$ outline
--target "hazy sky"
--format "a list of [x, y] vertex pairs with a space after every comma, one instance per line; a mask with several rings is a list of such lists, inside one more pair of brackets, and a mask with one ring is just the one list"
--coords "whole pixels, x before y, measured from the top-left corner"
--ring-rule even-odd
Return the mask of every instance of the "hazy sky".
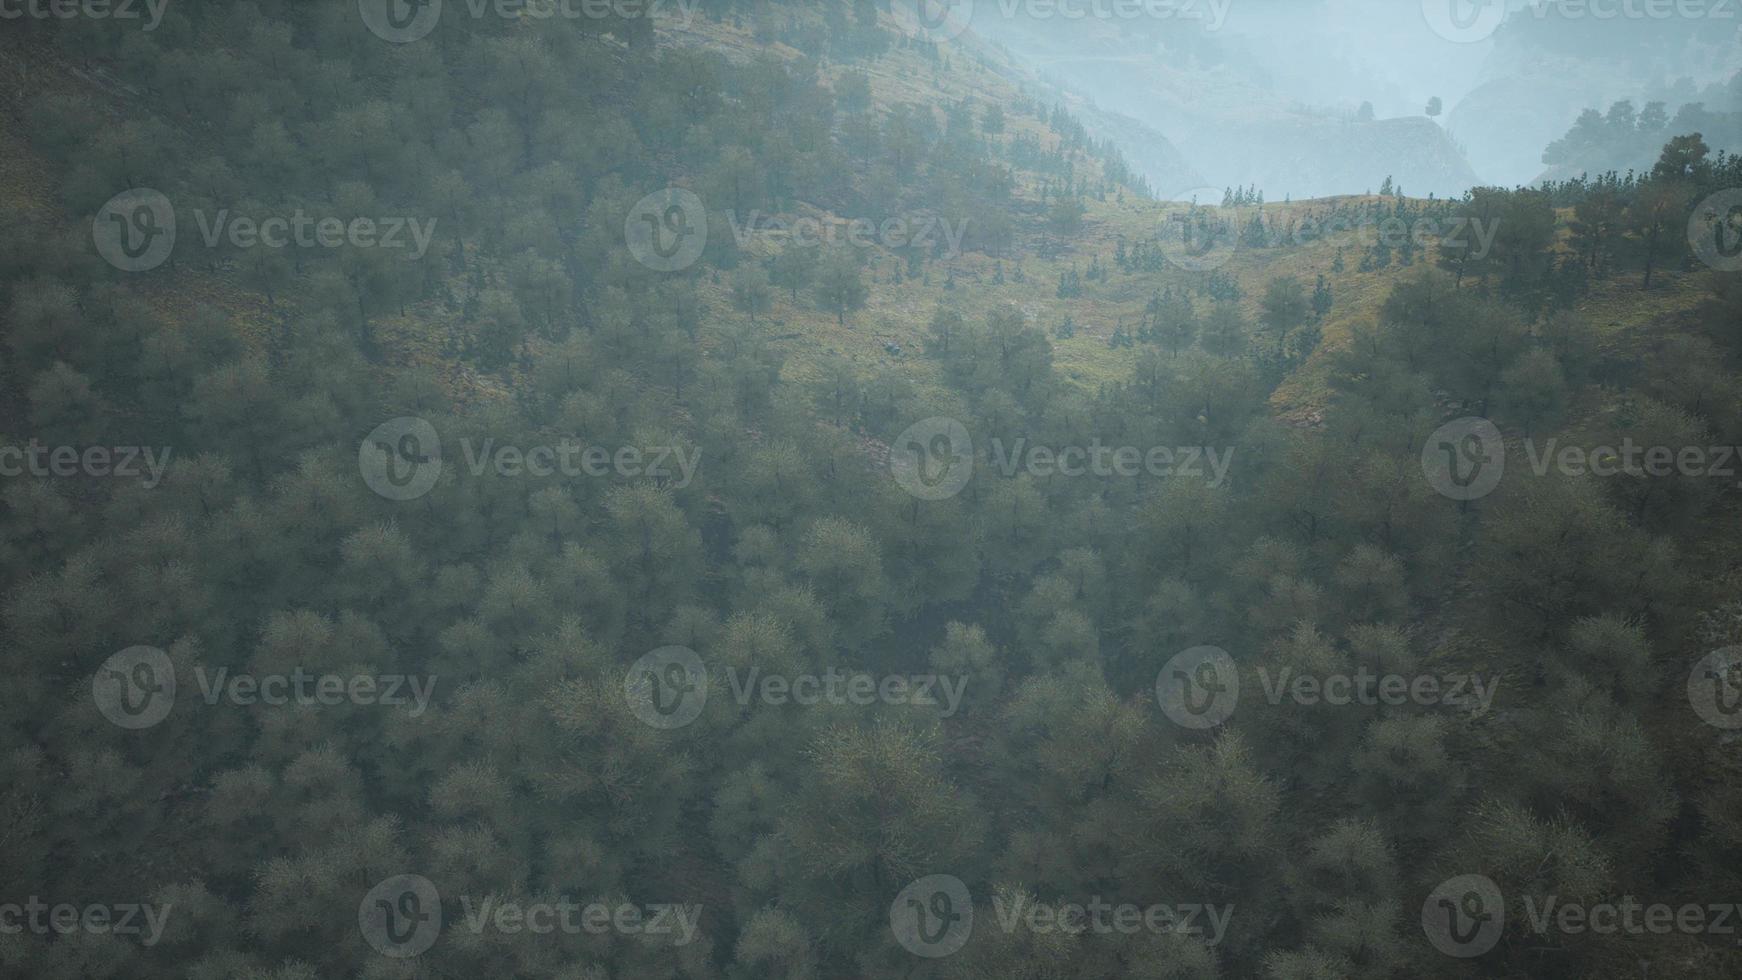
[[[1687, 75], [1697, 87], [1724, 79], [1742, 67], [1738, 10], [1714, 0], [1664, 4], [1654, 0], [1508, 0], [1506, 20], [1497, 0], [976, 0], [972, 27], [981, 35], [1005, 42], [1053, 76], [1105, 107], [1140, 120], [1169, 141], [1210, 186], [1258, 181], [1276, 194], [1356, 193], [1385, 176], [1367, 173], [1374, 151], [1415, 171], [1410, 186], [1454, 195], [1477, 183], [1531, 183], [1543, 173], [1542, 153], [1587, 108], [1605, 109], [1616, 99], [1661, 97], [1665, 85]], [[1355, 147], [1330, 145], [1341, 137], [1311, 120], [1353, 112], [1370, 101], [1379, 120], [1422, 116], [1434, 96], [1442, 99], [1441, 129], [1390, 130]], [[1704, 17], [1676, 14], [1706, 8]]]
[[1431, 32], [1415, 0], [1232, 0], [1221, 34], [1248, 44], [1275, 72], [1280, 90], [1298, 93], [1303, 101], [1325, 104], [1373, 102], [1382, 115], [1418, 114], [1430, 96], [1440, 95], [1450, 107], [1474, 85], [1493, 43], [1491, 39], [1470, 43], [1452, 43]]

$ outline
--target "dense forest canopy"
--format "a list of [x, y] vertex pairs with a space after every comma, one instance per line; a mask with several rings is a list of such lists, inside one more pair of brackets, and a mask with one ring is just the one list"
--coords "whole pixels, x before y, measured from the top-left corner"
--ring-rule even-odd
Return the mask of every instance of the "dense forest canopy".
[[[0, 759], [0, 975], [48, 978], [1076, 978], [1339, 980], [1742, 976], [1742, 565], [1742, 159], [1730, 152], [1742, 106], [1619, 103], [1540, 151], [1578, 168], [1530, 185], [1415, 197], [1381, 156], [1367, 185], [1305, 201], [1250, 183], [1178, 193], [1153, 185], [1094, 103], [1016, 55], [896, 1], [509, 4], [391, 0], [0, 5], [0, 196], [0, 664], [9, 678]], [[1624, 60], [1628, 42], [1588, 25], [1554, 42]], [[1674, 58], [1676, 30], [1651, 33], [1653, 57]]]

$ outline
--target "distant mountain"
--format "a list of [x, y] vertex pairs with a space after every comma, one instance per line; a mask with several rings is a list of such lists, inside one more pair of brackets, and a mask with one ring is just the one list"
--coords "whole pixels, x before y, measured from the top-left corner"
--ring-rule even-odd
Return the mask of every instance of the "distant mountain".
[[1736, 74], [1726, 86], [1713, 86], [1697, 94], [1690, 91], [1687, 102], [1667, 103], [1663, 100], [1622, 100], [1611, 105], [1606, 113], [1594, 108], [1585, 110], [1567, 134], [1548, 145], [1541, 158], [1548, 168], [1538, 176], [1538, 181], [1571, 179], [1580, 175], [1647, 170], [1657, 159], [1662, 145], [1672, 136], [1700, 133], [1711, 150], [1725, 150], [1732, 154], [1742, 152], [1742, 73]]
[[[1579, 160], [1544, 161], [1543, 149], [1565, 136], [1587, 109], [1606, 107], [1622, 99], [1670, 99], [1673, 89], [1664, 80], [1681, 78], [1684, 92], [1727, 79], [1742, 67], [1742, 50], [1731, 31], [1718, 32], [1708, 23], [1686, 20], [1642, 20], [1629, 25], [1627, 46], [1617, 46], [1615, 33], [1590, 20], [1570, 20], [1528, 10], [1516, 12], [1498, 31], [1476, 87], [1451, 108], [1447, 123], [1484, 182], [1508, 186], [1533, 182], [1545, 176], [1576, 176], [1579, 169], [1603, 169], [1643, 155], [1648, 164], [1664, 140], [1645, 133], [1638, 142], [1638, 152], [1624, 153], [1619, 160], [1603, 153], [1587, 154]], [[1673, 100], [1668, 110], [1673, 116], [1682, 100]]]
[[1063, 94], [1063, 102], [1095, 138], [1114, 141], [1135, 172], [1143, 176], [1158, 196], [1172, 197], [1168, 188], [1204, 187], [1205, 179], [1189, 162], [1177, 146], [1158, 130], [1130, 116], [1103, 109], [1078, 94], [1066, 90]]
[[[1352, 107], [1314, 107], [1279, 93], [1232, 54], [1207, 60], [1160, 53], [1141, 35], [1061, 23], [1043, 27], [1021, 20], [982, 18], [974, 26], [1067, 87], [1093, 93], [1102, 110], [1131, 119], [1163, 135], [1178, 150], [1187, 173], [1172, 181], [1152, 171], [1149, 182], [1160, 197], [1173, 197], [1205, 186], [1258, 185], [1271, 199], [1313, 197], [1352, 193], [1375, 187], [1389, 174], [1414, 194], [1456, 195], [1479, 181], [1446, 131], [1424, 116], [1383, 119], [1366, 117]], [[1121, 134], [1113, 134], [1129, 158], [1141, 155]], [[1224, 48], [1240, 42], [1230, 39], [1220, 42]]]

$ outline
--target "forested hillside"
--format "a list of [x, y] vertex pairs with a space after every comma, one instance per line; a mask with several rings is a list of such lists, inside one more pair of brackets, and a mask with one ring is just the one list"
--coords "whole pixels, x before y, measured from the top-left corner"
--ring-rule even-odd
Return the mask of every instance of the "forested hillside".
[[0, 21], [0, 386], [0, 667], [7, 675], [0, 781], [0, 975], [45, 978], [787, 978], [1572, 978], [1740, 976], [1742, 517], [1742, 164], [1691, 132], [1666, 131], [1649, 170], [1443, 197], [1415, 195], [1374, 155], [1375, 187], [1303, 202], [1232, 186], [1178, 198], [1142, 178], [1093, 117], [1004, 50], [918, 25], [880, 2], [539, 5], [246, 0]]
[[1562, 179], [1587, 174], [1648, 170], [1662, 141], [1673, 134], [1700, 133], [1710, 145], [1733, 154], [1742, 149], [1742, 73], [1737, 74], [1724, 86], [1712, 85], [1702, 96], [1695, 94], [1692, 84], [1685, 78], [1669, 94], [1674, 101], [1650, 98], [1641, 105], [1630, 99], [1617, 100], [1604, 112], [1592, 107], [1583, 111], [1566, 135], [1550, 144], [1543, 155], [1550, 179]]

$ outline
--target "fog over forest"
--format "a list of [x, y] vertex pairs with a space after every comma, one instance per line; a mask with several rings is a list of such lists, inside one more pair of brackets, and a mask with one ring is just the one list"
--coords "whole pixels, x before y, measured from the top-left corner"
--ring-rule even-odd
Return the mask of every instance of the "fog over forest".
[[0, 0], [0, 980], [1735, 980], [1742, 977], [1742, 8], [1738, 0]]

